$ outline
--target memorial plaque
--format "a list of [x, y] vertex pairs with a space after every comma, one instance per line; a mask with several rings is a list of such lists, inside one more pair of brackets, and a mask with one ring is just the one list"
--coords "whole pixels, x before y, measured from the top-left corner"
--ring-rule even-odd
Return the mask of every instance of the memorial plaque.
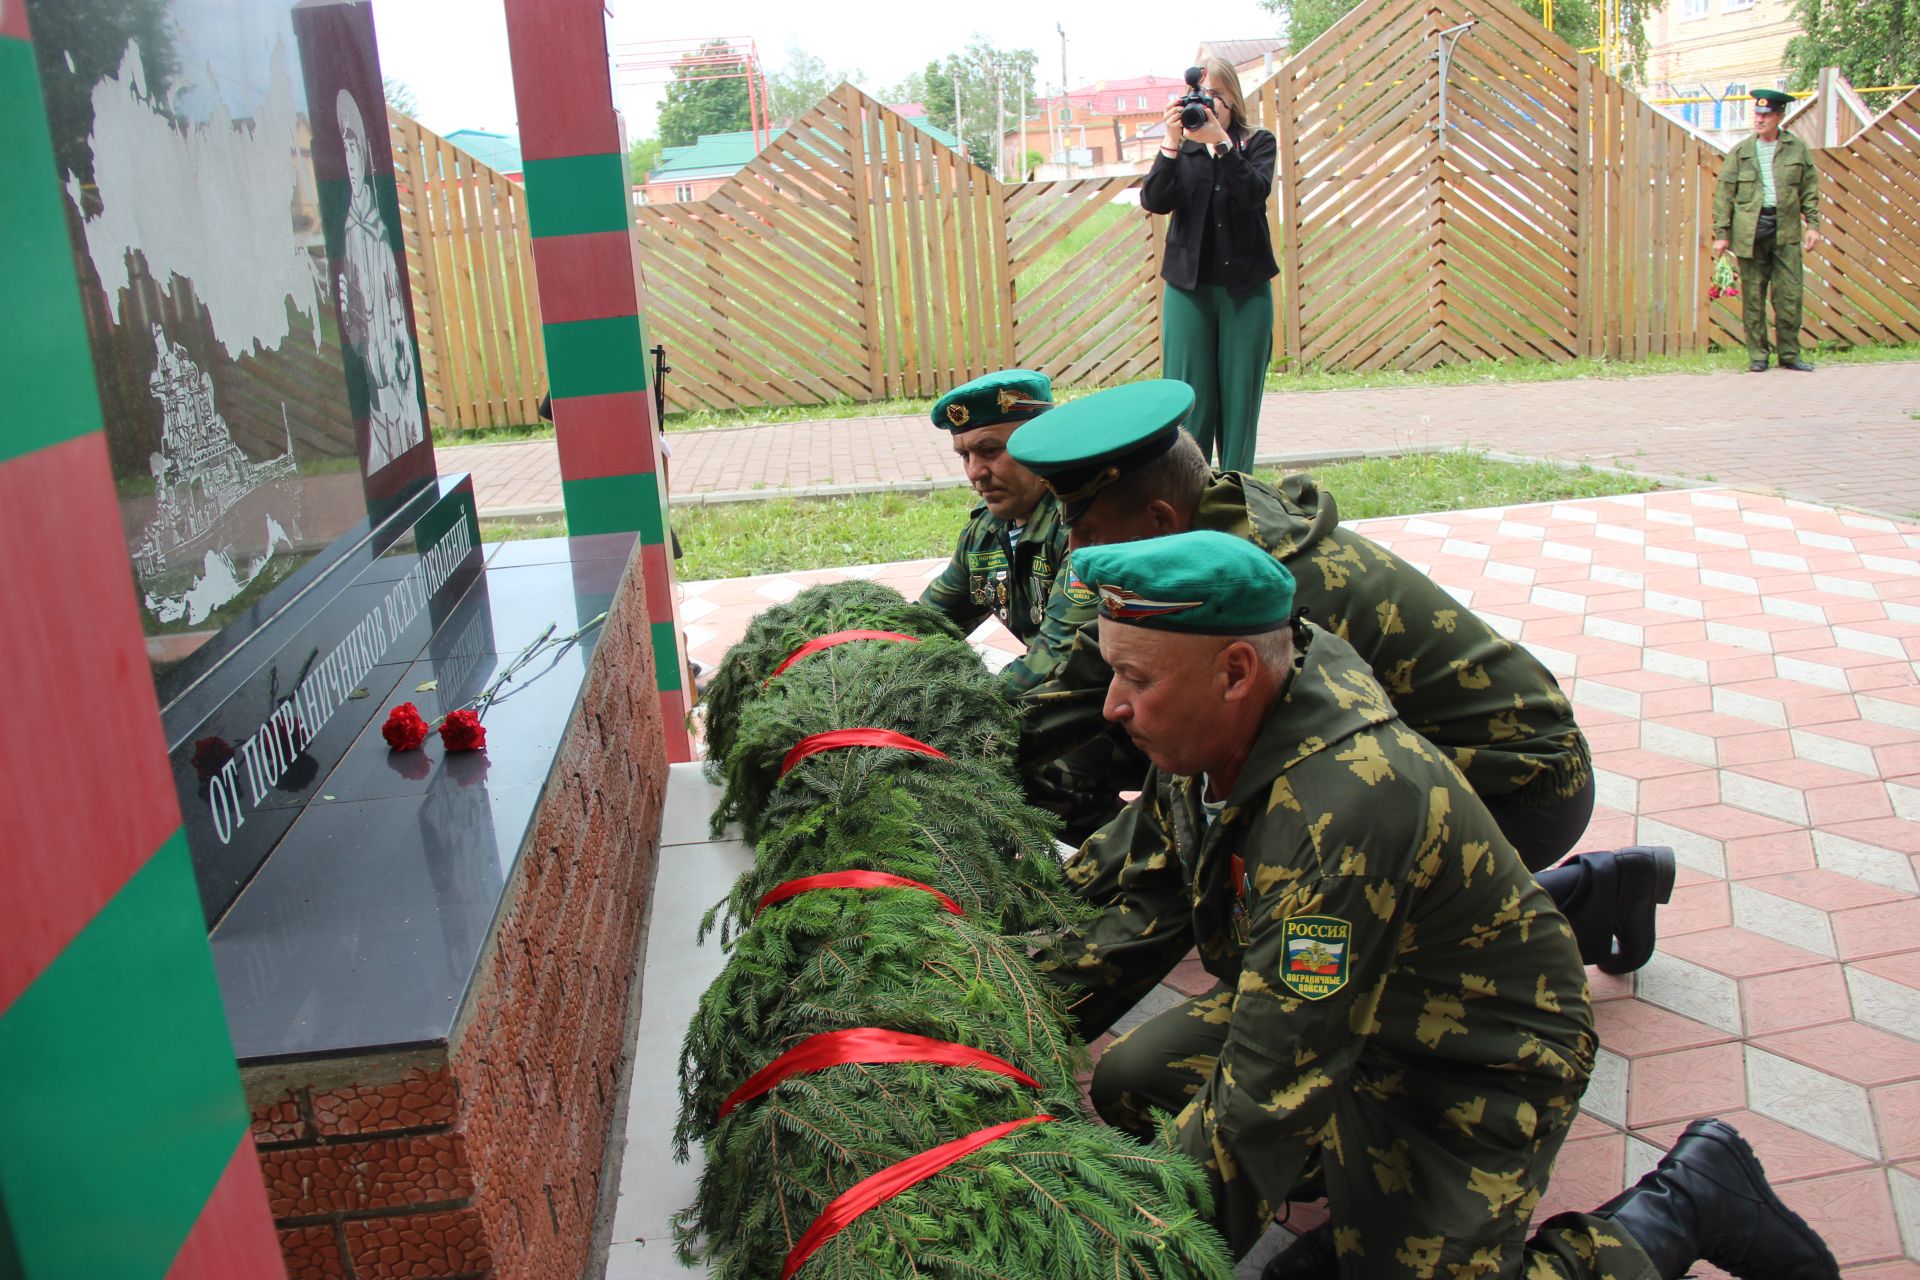
[[434, 473], [371, 13], [368, 3], [266, 3], [259, 0], [30, 0], [28, 8], [69, 221], [129, 553], [163, 706], [328, 568]]
[[436, 478], [371, 4], [343, 0], [27, 0], [123, 520], [124, 536], [207, 919], [216, 920], [274, 850], [477, 576], [482, 557], [470, 484]]

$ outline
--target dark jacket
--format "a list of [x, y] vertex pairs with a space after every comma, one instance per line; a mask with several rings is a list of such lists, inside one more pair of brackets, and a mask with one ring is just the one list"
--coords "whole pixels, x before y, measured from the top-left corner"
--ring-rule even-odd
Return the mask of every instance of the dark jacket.
[[1141, 206], [1150, 213], [1171, 214], [1161, 275], [1170, 284], [1188, 290], [1199, 282], [1202, 246], [1209, 220], [1214, 223], [1214, 245], [1225, 254], [1215, 279], [1234, 293], [1245, 292], [1278, 274], [1267, 222], [1267, 204], [1273, 189], [1277, 147], [1273, 133], [1263, 130], [1247, 131], [1225, 158], [1216, 160], [1205, 145], [1188, 139], [1175, 157], [1159, 152], [1141, 188]]

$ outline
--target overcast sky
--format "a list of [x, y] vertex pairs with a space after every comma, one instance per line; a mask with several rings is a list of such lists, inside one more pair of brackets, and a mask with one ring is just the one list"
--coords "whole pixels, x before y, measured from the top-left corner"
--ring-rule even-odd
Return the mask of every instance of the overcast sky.
[[[1038, 54], [1041, 86], [1057, 85], [1061, 76], [1059, 24], [1067, 29], [1067, 73], [1074, 85], [1153, 74], [1178, 77], [1201, 40], [1271, 36], [1278, 20], [1254, 0], [1211, 0], [1207, 3], [1155, 6], [1099, 0], [983, 0], [960, 4], [805, 3], [800, 0], [725, 0], [716, 4], [630, 0], [609, 0], [612, 41], [698, 40], [715, 36], [753, 39], [769, 75], [786, 64], [790, 41], [834, 66], [861, 70], [863, 88], [879, 89], [983, 35], [1002, 48], [1031, 48]], [[440, 132], [463, 128], [518, 131], [501, 0], [373, 0], [383, 72], [412, 87], [423, 125]], [[633, 139], [652, 135], [662, 84], [616, 84], [617, 99]]]

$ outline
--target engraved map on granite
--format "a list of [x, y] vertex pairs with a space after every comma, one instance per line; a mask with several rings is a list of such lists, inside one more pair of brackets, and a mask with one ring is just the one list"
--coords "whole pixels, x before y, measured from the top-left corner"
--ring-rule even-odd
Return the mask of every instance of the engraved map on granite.
[[433, 475], [371, 11], [365, 4], [292, 4], [263, 0], [28, 0], [39, 66], [128, 547], [163, 707], [330, 565]]

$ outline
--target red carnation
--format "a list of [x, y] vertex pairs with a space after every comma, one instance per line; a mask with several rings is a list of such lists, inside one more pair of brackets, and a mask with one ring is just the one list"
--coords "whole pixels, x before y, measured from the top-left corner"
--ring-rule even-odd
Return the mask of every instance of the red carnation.
[[1709, 300], [1716, 300], [1721, 296], [1722, 292], [1720, 285], [1715, 284], [1709, 286], [1708, 293]]
[[450, 712], [441, 724], [439, 732], [448, 753], [484, 750], [486, 743], [486, 733], [475, 711], [463, 709]]
[[392, 751], [409, 751], [419, 748], [428, 735], [429, 725], [412, 702], [406, 702], [392, 709], [382, 728], [382, 734]]
[[234, 748], [219, 736], [209, 736], [196, 741], [191, 763], [199, 780], [204, 782], [220, 772], [236, 753]]

